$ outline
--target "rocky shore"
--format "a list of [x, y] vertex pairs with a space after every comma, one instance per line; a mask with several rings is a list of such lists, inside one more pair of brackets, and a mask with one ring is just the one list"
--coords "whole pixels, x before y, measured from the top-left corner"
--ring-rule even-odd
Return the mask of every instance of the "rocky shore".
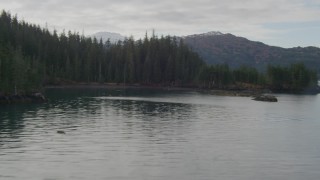
[[[316, 94], [320, 93], [320, 89], [318, 86], [316, 87], [306, 89], [303, 91], [296, 92], [288, 91], [271, 90], [267, 88], [255, 87], [249, 87], [241, 85], [242, 86], [236, 86], [219, 89], [213, 89], [201, 88], [192, 86], [182, 87], [171, 86], [153, 85], [130, 84], [102, 83], [104, 84], [98, 83], [73, 83], [75, 84], [57, 85], [53, 85], [44, 87], [47, 89], [66, 88], [66, 89], [71, 88], [149, 88], [154, 89], [177, 90], [193, 90], [197, 91], [204, 92], [214, 95], [227, 96], [233, 96], [250, 97], [257, 101], [278, 102], [277, 98], [271, 95], [267, 95], [265, 94], [280, 93], [308, 94]], [[0, 104], [28, 103], [38, 103], [47, 102], [47, 100], [43, 94], [38, 92], [38, 93], [27, 94], [21, 95], [8, 95], [0, 93]]]
[[0, 93], [0, 104], [4, 104], [19, 103], [38, 103], [47, 102], [47, 100], [43, 94], [41, 93], [31, 93], [33, 94], [19, 95], [1, 95]]

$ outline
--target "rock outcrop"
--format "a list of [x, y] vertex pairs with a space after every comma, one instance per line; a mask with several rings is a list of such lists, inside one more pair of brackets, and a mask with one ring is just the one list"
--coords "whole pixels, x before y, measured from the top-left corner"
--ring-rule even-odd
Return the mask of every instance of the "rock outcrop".
[[272, 102], [278, 102], [278, 100], [275, 96], [271, 95], [258, 95], [260, 96], [256, 96], [253, 100], [259, 101]]
[[4, 104], [19, 103], [29, 103], [27, 102], [34, 103], [38, 103], [47, 102], [47, 100], [43, 94], [41, 93], [32, 93], [34, 94], [22, 95], [0, 95], [0, 104]]

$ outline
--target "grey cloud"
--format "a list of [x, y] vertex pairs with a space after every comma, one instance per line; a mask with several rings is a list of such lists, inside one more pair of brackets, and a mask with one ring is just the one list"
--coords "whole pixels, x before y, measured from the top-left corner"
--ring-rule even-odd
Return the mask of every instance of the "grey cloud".
[[86, 33], [93, 33], [97, 31], [107, 31], [118, 32], [127, 35], [133, 34], [139, 36], [144, 36], [145, 30], [155, 28], [159, 33], [168, 34], [185, 35], [189, 33], [197, 33], [214, 30], [239, 33], [244, 36], [250, 36], [256, 39], [268, 37], [275, 34], [275, 31], [271, 29], [266, 29], [263, 25], [267, 23], [276, 23], [297, 21], [301, 22], [306, 21], [318, 21], [320, 16], [319, 3], [317, 0], [254, 0], [200, 0], [196, 1], [192, 0], [119, 0], [92, 0], [88, 1], [80, 0], [45, 0], [41, 1], [35, 0], [26, 0], [22, 1], [14, 0], [0, 0], [0, 6], [17, 14], [24, 19], [42, 25], [47, 22], [53, 27], [80, 31], [84, 28]]

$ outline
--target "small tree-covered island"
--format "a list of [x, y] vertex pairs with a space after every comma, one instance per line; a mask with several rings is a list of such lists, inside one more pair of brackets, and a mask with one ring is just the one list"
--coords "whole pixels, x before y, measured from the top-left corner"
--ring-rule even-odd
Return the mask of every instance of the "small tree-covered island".
[[178, 37], [164, 36], [158, 37], [153, 33], [149, 38], [147, 33], [143, 39], [135, 40], [131, 37], [116, 43], [104, 42], [95, 38], [90, 38], [69, 31], [59, 34], [55, 31], [51, 32], [46, 28], [18, 20], [17, 16], [14, 16], [3, 10], [0, 16], [0, 102], [12, 102], [21, 100], [36, 101], [44, 101], [45, 99], [40, 93], [45, 86], [52, 85], [68, 85], [96, 83], [163, 87], [186, 87], [232, 91], [250, 90], [255, 92], [267, 89], [276, 92], [302, 93], [306, 92], [319, 93], [317, 73], [307, 68], [302, 62], [293, 64], [289, 66], [275, 66], [271, 64], [263, 71], [259, 71], [253, 67], [245, 66], [230, 69], [228, 64], [207, 65], [198, 54], [194, 52]]

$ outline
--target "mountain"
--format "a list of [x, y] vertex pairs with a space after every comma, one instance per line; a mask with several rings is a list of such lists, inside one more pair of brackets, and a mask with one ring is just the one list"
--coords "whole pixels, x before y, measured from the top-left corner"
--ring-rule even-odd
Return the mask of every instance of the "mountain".
[[118, 33], [106, 32], [98, 32], [96, 33], [91, 35], [90, 37], [92, 38], [96, 37], [95, 38], [99, 41], [101, 38], [103, 42], [105, 42], [109, 40], [110, 40], [111, 43], [115, 43], [119, 41], [119, 40], [122, 41], [126, 38], [125, 37]]
[[251, 41], [245, 38], [236, 36], [231, 34], [225, 34], [213, 31], [208, 33], [191, 35], [182, 37], [185, 43], [201, 56], [206, 63], [211, 64], [216, 64], [227, 63], [230, 67], [235, 68], [243, 65], [255, 67], [259, 69], [264, 69], [269, 64], [286, 66], [296, 62], [303, 62], [306, 66], [314, 69], [320, 73], [320, 48], [312, 47], [308, 47], [284, 48], [267, 45], [261, 42]]

